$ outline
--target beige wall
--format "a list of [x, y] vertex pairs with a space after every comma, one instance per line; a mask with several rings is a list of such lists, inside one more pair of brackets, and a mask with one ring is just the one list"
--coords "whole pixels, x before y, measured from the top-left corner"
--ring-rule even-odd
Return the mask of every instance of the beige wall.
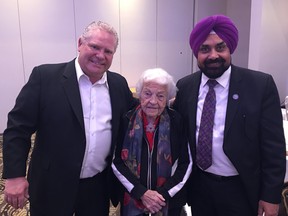
[[[258, 0], [259, 4], [254, 7], [256, 12], [260, 8], [262, 12], [258, 12], [259, 16], [253, 16], [257, 23], [258, 27], [258, 31], [251, 35], [251, 41], [250, 46], [251, 52], [255, 52], [250, 55], [251, 67], [255, 67], [255, 68], [266, 72], [272, 74], [277, 85], [280, 96], [281, 102], [284, 102], [286, 94], [288, 96], [288, 20], [287, 16], [288, 0]], [[254, 57], [256, 60], [254, 63]]]
[[110, 70], [118, 72], [126, 77], [130, 86], [134, 86], [139, 76], [145, 69], [153, 67], [162, 67], [172, 74], [176, 80], [198, 69], [188, 43], [189, 35], [194, 22], [206, 16], [218, 13], [226, 14], [234, 20], [239, 29], [240, 35], [239, 45], [233, 56], [233, 63], [237, 65], [263, 71], [273, 75], [280, 93], [281, 101], [288, 93], [287, 76], [288, 60], [288, 22], [287, 16], [288, 0], [282, 0], [186, 0], [88, 0], [84, 1], [76, 0], [34, 0], [16, 1], [0, 0], [0, 46], [1, 50], [0, 63], [1, 68], [0, 73], [1, 77], [0, 82], [0, 134], [5, 130], [8, 110], [10, 111], [21, 88], [26, 82], [34, 66], [45, 63], [51, 63], [69, 61], [77, 55], [76, 41], [85, 26], [93, 20], [103, 20], [113, 25], [120, 35], [120, 45], [114, 57], [114, 62]]
[[0, 92], [0, 134], [6, 128], [7, 114], [11, 109], [21, 88], [27, 81], [34, 66], [45, 63], [54, 63], [72, 60], [77, 54], [76, 41], [85, 26], [94, 20], [102, 20], [112, 24], [119, 33], [120, 45], [114, 57], [114, 61], [111, 70], [118, 72], [126, 77], [130, 86], [134, 86], [140, 75], [145, 69], [156, 67], [162, 67], [174, 76], [176, 80], [190, 73], [192, 66], [192, 54], [188, 44], [188, 38], [193, 22], [193, 0], [169, 0], [168, 4], [166, 0], [96, 0], [87, 0], [83, 1], [77, 0], [36, 0], [14, 1], [0, 0], [0, 39], [1, 52], [0, 63], [1, 67]]

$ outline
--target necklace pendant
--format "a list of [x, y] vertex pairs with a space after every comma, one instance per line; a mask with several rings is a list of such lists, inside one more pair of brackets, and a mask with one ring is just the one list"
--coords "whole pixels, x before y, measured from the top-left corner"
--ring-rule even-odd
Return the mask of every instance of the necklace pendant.
[[146, 132], [154, 132], [155, 130], [155, 125], [154, 124], [150, 122], [150, 123], [147, 124], [146, 128]]

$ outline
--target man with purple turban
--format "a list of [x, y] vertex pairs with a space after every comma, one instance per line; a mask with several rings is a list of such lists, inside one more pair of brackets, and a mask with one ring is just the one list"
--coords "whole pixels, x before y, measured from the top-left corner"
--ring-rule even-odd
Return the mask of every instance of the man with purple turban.
[[257, 215], [274, 216], [278, 215], [281, 192], [286, 171], [285, 148], [285, 143], [279, 97], [276, 85], [271, 75], [261, 72], [235, 66], [231, 62], [231, 55], [236, 49], [238, 42], [238, 32], [237, 28], [230, 18], [222, 15], [215, 15], [202, 19], [192, 30], [189, 41], [200, 70], [177, 81], [178, 92], [173, 107], [182, 114], [187, 131], [194, 167], [188, 184], [189, 190], [189, 204], [192, 208], [192, 216], [253, 216]]

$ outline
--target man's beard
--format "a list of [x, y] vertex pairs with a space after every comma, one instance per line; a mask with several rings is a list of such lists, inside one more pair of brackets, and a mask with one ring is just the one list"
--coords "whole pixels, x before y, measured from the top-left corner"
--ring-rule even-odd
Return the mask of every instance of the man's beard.
[[[226, 61], [222, 58], [216, 58], [218, 59], [211, 60], [207, 60], [204, 62], [204, 66], [199, 66], [199, 63], [198, 66], [203, 73], [209, 78], [211, 79], [215, 79], [219, 77], [229, 68], [229, 64], [225, 65]], [[219, 65], [214, 67], [212, 66], [208, 66], [212, 64], [217, 64]]]

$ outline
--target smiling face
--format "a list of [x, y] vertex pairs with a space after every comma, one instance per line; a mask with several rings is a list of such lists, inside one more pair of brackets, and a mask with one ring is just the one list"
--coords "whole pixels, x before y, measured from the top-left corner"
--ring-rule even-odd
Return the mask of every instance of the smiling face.
[[143, 87], [140, 95], [140, 99], [141, 107], [143, 111], [146, 115], [148, 121], [151, 120], [155, 120], [163, 111], [164, 110], [167, 103], [167, 86], [165, 85], [161, 85], [157, 83], [153, 82], [145, 82], [147, 83], [143, 83]]
[[200, 47], [198, 52], [197, 63], [198, 61], [198, 66], [203, 73], [208, 77], [214, 79], [220, 77], [229, 67], [231, 63], [231, 55], [229, 49], [224, 41], [216, 34], [210, 34]]
[[89, 77], [91, 82], [93, 83], [97, 81], [102, 78], [103, 74], [109, 69], [112, 63], [113, 57], [116, 50], [117, 42], [115, 36], [108, 32], [100, 29], [92, 30], [87, 38], [80, 37], [78, 43], [78, 49], [79, 55], [78, 60], [81, 68], [85, 74]]

